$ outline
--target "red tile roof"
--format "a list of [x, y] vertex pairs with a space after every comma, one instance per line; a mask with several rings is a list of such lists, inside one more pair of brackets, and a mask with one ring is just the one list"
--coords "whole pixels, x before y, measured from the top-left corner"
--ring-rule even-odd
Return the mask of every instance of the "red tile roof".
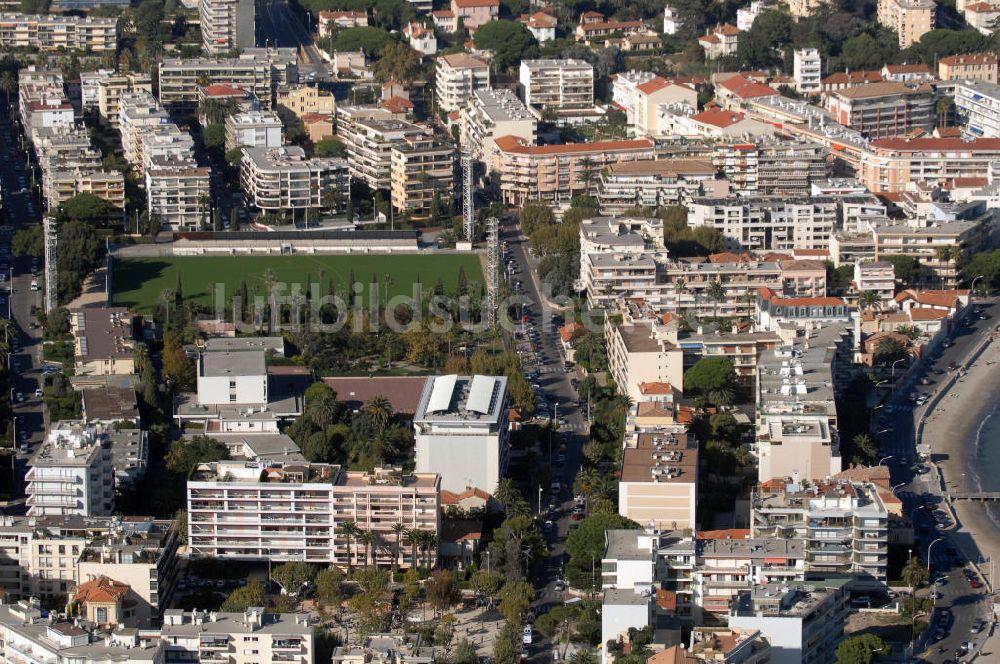
[[999, 62], [996, 55], [992, 53], [969, 53], [967, 54], [960, 54], [948, 56], [940, 58], [938, 62], [947, 66], [963, 65], [982, 64], [995, 65]]
[[703, 540], [749, 539], [751, 534], [750, 529], [723, 529], [719, 530], [709, 530], [696, 532], [696, 539]]
[[883, 80], [882, 74], [878, 71], [856, 71], [852, 72], [836, 72], [827, 76], [821, 80], [821, 85], [835, 85], [854, 84], [870, 82], [879, 82]]
[[564, 343], [568, 343], [576, 331], [584, 327], [578, 323], [570, 323], [559, 328], [560, 337]]
[[745, 117], [743, 113], [739, 113], [718, 109], [707, 110], [691, 116], [691, 120], [722, 129], [732, 126], [742, 121]]
[[721, 41], [715, 34], [703, 35], [705, 36], [698, 37], [697, 41], [701, 42], [705, 42], [713, 44], [721, 43]]
[[579, 25], [583, 32], [608, 31], [635, 29], [641, 28], [645, 25], [643, 21], [618, 21], [613, 20], [609, 21], [584, 24]]
[[658, 589], [656, 592], [656, 604], [661, 610], [670, 611], [676, 611], [677, 605], [677, 594], [671, 591], [663, 589]]
[[91, 602], [98, 603], [116, 603], [126, 596], [131, 589], [129, 585], [111, 579], [105, 576], [101, 576], [96, 579], [79, 584], [75, 597], [76, 601], [83, 604]]
[[762, 287], [757, 290], [760, 296], [769, 301], [776, 302], [784, 306], [842, 306], [846, 304], [843, 299], [835, 297], [812, 297], [786, 298], [778, 295], [771, 289], [766, 287]]
[[939, 320], [949, 317], [949, 312], [942, 309], [935, 309], [920, 307], [913, 307], [910, 311], [910, 316], [913, 321], [928, 321]]
[[652, 140], [646, 139], [611, 141], [601, 141], [589, 143], [580, 143], [537, 146], [527, 145], [523, 138], [512, 136], [503, 136], [494, 140], [497, 146], [502, 152], [530, 155], [549, 155], [583, 153], [637, 150], [652, 150], [655, 146]]
[[497, 0], [452, 0], [455, 6], [459, 8], [488, 7], [499, 7], [501, 1]]
[[778, 95], [779, 93], [771, 87], [757, 83], [745, 76], [734, 76], [721, 83], [721, 86], [734, 94], [734, 95], [743, 99], [760, 97]]
[[915, 73], [923, 73], [930, 74], [930, 71], [926, 64], [886, 64], [885, 69], [889, 72], [894, 74]]
[[244, 89], [225, 84], [210, 84], [202, 88], [204, 94], [209, 97], [222, 96], [244, 96], [248, 93]]
[[645, 94], [650, 94], [664, 88], [669, 86], [672, 83], [663, 77], [658, 76], [638, 86], [635, 88]]
[[943, 290], [917, 291], [912, 289], [908, 289], [901, 292], [894, 297], [897, 302], [902, 302], [906, 300], [912, 300], [919, 304], [932, 306], [954, 308], [958, 306], [958, 297], [968, 295], [969, 290]]
[[673, 395], [673, 388], [669, 383], [663, 382], [643, 382], [639, 384], [640, 393], [646, 395]]
[[410, 100], [397, 96], [393, 96], [388, 99], [380, 103], [379, 106], [388, 110], [393, 113], [407, 113], [412, 110], [413, 110], [414, 106]]
[[964, 12], [982, 13], [987, 13], [1000, 12], [1000, 8], [993, 4], [986, 2], [979, 2], [971, 4], [965, 5]]
[[478, 488], [467, 488], [464, 492], [458, 493], [442, 489], [440, 493], [441, 495], [440, 501], [442, 505], [446, 505], [457, 504], [464, 500], [475, 497], [485, 501], [490, 500], [490, 494]]

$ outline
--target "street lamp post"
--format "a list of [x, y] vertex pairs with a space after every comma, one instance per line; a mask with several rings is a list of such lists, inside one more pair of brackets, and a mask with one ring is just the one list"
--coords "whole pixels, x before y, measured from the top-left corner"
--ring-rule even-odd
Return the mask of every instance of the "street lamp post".
[[891, 488], [891, 492], [894, 494], [899, 487], [905, 486], [906, 482], [901, 482]]
[[927, 554], [927, 571], [929, 575], [931, 571], [931, 555], [932, 547], [937, 543], [944, 540], [944, 537], [939, 537], [934, 540], [928, 545]]
[[877, 465], [877, 466], [881, 467], [884, 462], [890, 459], [894, 458], [894, 455], [889, 455], [887, 456], [882, 458]]
[[974, 291], [976, 281], [984, 277], [982, 275], [977, 275], [972, 281], [970, 285], [970, 303], [975, 294], [975, 289]]
[[906, 360], [906, 358], [899, 358], [892, 363], [891, 368], [891, 381], [893, 385], [895, 385], [894, 374], [895, 367], [897, 363], [901, 362]]

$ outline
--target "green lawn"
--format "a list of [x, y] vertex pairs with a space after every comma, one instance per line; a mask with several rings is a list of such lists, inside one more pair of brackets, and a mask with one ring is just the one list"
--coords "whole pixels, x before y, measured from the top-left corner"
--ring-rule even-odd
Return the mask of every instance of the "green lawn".
[[452, 292], [457, 282], [460, 267], [464, 267], [469, 284], [483, 284], [481, 263], [477, 255], [446, 254], [442, 255], [382, 255], [359, 256], [262, 256], [153, 258], [117, 259], [113, 261], [113, 303], [142, 312], [150, 312], [160, 299], [162, 291], [175, 289], [178, 271], [181, 276], [181, 288], [185, 299], [194, 299], [209, 305], [217, 284], [225, 285], [226, 302], [239, 288], [241, 281], [246, 281], [251, 298], [255, 291], [262, 294], [265, 289], [264, 273], [270, 268], [278, 282], [289, 284], [301, 284], [304, 292], [307, 281], [322, 283], [322, 292], [327, 293], [332, 279], [336, 292], [343, 292], [352, 272], [356, 281], [364, 284], [367, 298], [367, 285], [374, 275], [380, 286], [380, 294], [384, 294], [386, 274], [390, 276], [389, 295], [411, 295], [418, 277], [425, 291], [433, 287], [439, 277], [447, 292]]

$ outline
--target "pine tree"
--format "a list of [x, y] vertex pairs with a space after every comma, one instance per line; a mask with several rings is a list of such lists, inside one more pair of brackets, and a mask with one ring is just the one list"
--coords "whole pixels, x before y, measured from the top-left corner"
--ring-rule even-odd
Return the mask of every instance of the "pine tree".
[[464, 266], [460, 266], [459, 269], [457, 281], [457, 294], [460, 296], [466, 295], [468, 290], [467, 278], [464, 270]]
[[213, 231], [218, 232], [222, 231], [223, 229], [220, 210], [217, 207], [213, 212]]
[[244, 279], [240, 284], [239, 291], [241, 306], [241, 319], [245, 319], [246, 313], [251, 310], [249, 299], [249, 295], [246, 281]]
[[435, 192], [430, 205], [430, 219], [436, 222], [443, 216], [442, 211], [442, 206], [440, 192]]
[[346, 202], [346, 206], [345, 210], [346, 218], [348, 222], [353, 222], [354, 218], [354, 211], [353, 200], [349, 197]]
[[175, 307], [180, 307], [183, 301], [182, 281], [180, 272], [179, 270], [176, 274], [174, 293]]
[[238, 209], [234, 207], [231, 209], [230, 216], [230, 231], [239, 231], [240, 223]]

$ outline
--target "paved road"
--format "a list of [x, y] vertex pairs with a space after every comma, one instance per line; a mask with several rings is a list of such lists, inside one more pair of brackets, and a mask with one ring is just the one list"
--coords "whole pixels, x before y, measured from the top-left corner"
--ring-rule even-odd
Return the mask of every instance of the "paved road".
[[[962, 535], [954, 530], [954, 519], [941, 496], [940, 487], [933, 468], [927, 464], [918, 464], [915, 446], [915, 426], [931, 407], [933, 400], [921, 406], [915, 406], [910, 399], [911, 394], [931, 398], [947, 379], [949, 363], [960, 364], [972, 350], [990, 334], [1000, 310], [994, 302], [977, 301], [987, 319], [972, 318], [971, 324], [960, 326], [955, 332], [948, 347], [939, 349], [911, 388], [901, 388], [876, 411], [876, 426], [879, 431], [883, 462], [890, 467], [897, 494], [914, 521], [915, 535], [915, 550], [926, 563], [930, 548], [930, 562], [935, 577], [944, 577], [945, 582], [936, 589], [942, 595], [936, 602], [937, 610], [931, 627], [915, 651], [921, 653], [921, 645], [929, 645], [932, 649], [924, 661], [941, 662], [954, 657], [964, 642], [980, 638], [971, 633], [972, 624], [987, 614], [987, 598], [982, 589], [972, 589], [966, 576], [966, 570], [957, 557], [962, 549]], [[943, 639], [934, 638], [939, 629], [945, 634]], [[925, 378], [929, 385], [919, 384]]]
[[[551, 532], [546, 535], [549, 547], [549, 556], [541, 567], [535, 584], [537, 592], [535, 606], [545, 607], [560, 604], [566, 599], [566, 591], [556, 591], [556, 581], [563, 578], [563, 562], [566, 538], [573, 523], [571, 517], [575, 504], [571, 489], [581, 463], [581, 449], [587, 438], [588, 425], [584, 414], [575, 404], [577, 397], [570, 380], [575, 374], [565, 373], [563, 365], [564, 361], [557, 327], [552, 320], [552, 316], [561, 312], [555, 311], [539, 296], [537, 275], [526, 252], [527, 242], [521, 238], [519, 230], [513, 226], [505, 226], [502, 230], [501, 239], [507, 243], [507, 254], [516, 266], [511, 275], [511, 280], [522, 282], [522, 292], [532, 304], [529, 310], [533, 327], [538, 337], [536, 345], [544, 359], [540, 364], [532, 363], [530, 357], [521, 356], [525, 365], [538, 371], [537, 383], [545, 396], [548, 407], [547, 414], [566, 421], [552, 441], [552, 476], [561, 480], [563, 487], [554, 498], [549, 486], [542, 487], [541, 510], [553, 523]], [[536, 633], [534, 642], [529, 651], [547, 660], [552, 645]], [[562, 464], [558, 464], [560, 444], [565, 444], [565, 457]], [[533, 507], [538, 507], [539, 497], [537, 493], [533, 498]]]
[[[42, 306], [41, 291], [32, 291], [31, 257], [23, 257], [10, 261], [6, 254], [1, 254], [0, 263], [8, 263], [13, 269], [13, 294], [7, 290], [12, 282], [6, 281], [1, 284], [4, 289], [0, 303], [0, 315], [13, 317], [19, 329], [16, 340], [12, 341], [12, 365], [15, 369], [12, 384], [16, 402], [16, 393], [24, 394], [24, 402], [14, 404], [18, 442], [25, 441], [33, 451], [44, 435], [45, 425], [42, 401], [34, 397], [35, 389], [41, 386], [41, 331], [32, 327], [34, 320], [31, 310], [32, 305]], [[13, 118], [9, 116], [0, 123], [0, 184], [2, 184], [5, 220], [4, 225], [12, 226], [11, 233], [22, 227], [40, 223], [40, 204], [31, 191], [25, 189], [31, 185], [31, 178], [25, 167], [25, 155], [20, 146], [19, 128]], [[29, 454], [17, 453], [19, 476], [23, 476], [24, 464]], [[6, 238], [0, 242], [0, 247], [8, 247]]]
[[289, 0], [261, 0], [257, 7], [257, 20], [259, 39], [270, 46], [299, 48], [299, 71], [301, 80], [325, 81], [330, 79], [330, 71], [313, 41], [311, 31], [299, 15], [289, 5]]

